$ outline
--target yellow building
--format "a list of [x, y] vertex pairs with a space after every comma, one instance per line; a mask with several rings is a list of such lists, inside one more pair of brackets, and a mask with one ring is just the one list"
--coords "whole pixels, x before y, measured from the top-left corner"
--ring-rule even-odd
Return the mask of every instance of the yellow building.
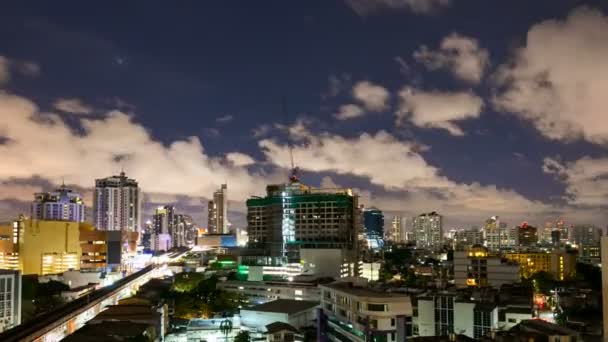
[[71, 221], [53, 221], [25, 219], [17, 221], [19, 227], [18, 250], [20, 267], [24, 275], [31, 274], [37, 274], [41, 275], [61, 273], [68, 270], [72, 269], [76, 270], [80, 269], [80, 258], [82, 253], [80, 242], [80, 223]]
[[555, 251], [553, 252], [522, 252], [508, 253], [504, 256], [509, 260], [516, 262], [520, 265], [520, 273], [523, 278], [528, 278], [538, 272], [544, 271], [552, 274], [555, 280], [567, 280], [576, 275], [576, 256], [577, 255], [560, 251]]

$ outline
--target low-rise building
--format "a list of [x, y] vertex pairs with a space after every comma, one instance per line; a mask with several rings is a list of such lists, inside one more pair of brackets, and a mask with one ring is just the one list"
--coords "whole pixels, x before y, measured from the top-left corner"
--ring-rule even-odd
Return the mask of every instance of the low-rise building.
[[230, 280], [216, 283], [217, 288], [230, 292], [237, 293], [244, 295], [251, 304], [260, 304], [279, 299], [314, 301], [320, 301], [319, 279], [301, 280], [304, 277], [300, 277], [291, 281], [240, 281]]
[[379, 339], [386, 341], [404, 341], [406, 337], [406, 326], [407, 318], [411, 318], [413, 313], [411, 301], [409, 295], [374, 290], [367, 287], [367, 280], [360, 278], [353, 278], [348, 281], [342, 281], [321, 285], [321, 307], [318, 311], [318, 334], [322, 339], [363, 342]]
[[556, 280], [567, 280], [573, 278], [576, 274], [576, 270], [577, 254], [563, 251], [543, 252], [539, 251], [537, 252], [520, 252], [506, 253], [505, 258], [519, 264], [521, 277], [527, 278], [538, 272], [546, 272], [551, 273]]
[[14, 270], [0, 270], [0, 332], [4, 331], [21, 324], [21, 307], [22, 285], [21, 272]]
[[279, 322], [286, 323], [298, 329], [313, 326], [315, 322], [316, 313], [316, 309], [319, 305], [319, 302], [307, 301], [300, 301], [284, 299], [280, 299], [240, 310], [242, 325], [260, 332], [266, 332], [266, 326], [272, 323]]
[[296, 328], [288, 324], [281, 322], [276, 322], [268, 325], [266, 327], [267, 342], [287, 342], [304, 341], [303, 336]]
[[490, 255], [487, 248], [478, 245], [471, 248], [467, 251], [455, 251], [453, 263], [454, 265], [454, 282], [457, 287], [465, 287], [469, 286], [476, 287], [485, 287], [489, 286], [496, 287], [520, 281], [520, 268], [518, 264], [504, 260], [498, 256]]

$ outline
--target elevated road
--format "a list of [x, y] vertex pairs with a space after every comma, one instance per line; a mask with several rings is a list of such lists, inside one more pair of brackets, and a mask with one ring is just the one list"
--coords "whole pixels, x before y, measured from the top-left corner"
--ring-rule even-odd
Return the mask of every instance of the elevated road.
[[106, 307], [117, 303], [119, 299], [130, 296], [132, 291], [150, 279], [158, 266], [150, 265], [138, 271], [125, 277], [111, 285], [92, 292], [87, 295], [70, 302], [50, 312], [40, 315], [21, 325], [0, 333], [0, 342], [53, 342], [58, 341], [83, 326], [86, 322], [94, 317]]

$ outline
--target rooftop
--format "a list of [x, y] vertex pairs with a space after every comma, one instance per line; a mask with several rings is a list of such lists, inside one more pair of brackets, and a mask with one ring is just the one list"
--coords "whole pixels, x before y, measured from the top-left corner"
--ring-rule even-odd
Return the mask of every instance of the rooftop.
[[95, 324], [87, 324], [61, 341], [72, 342], [86, 341], [95, 342], [122, 341], [134, 339], [140, 336], [147, 336], [147, 330], [151, 327], [147, 324], [135, 323], [129, 322], [107, 321]]
[[322, 285], [321, 286], [346, 293], [358, 296], [365, 297], [388, 298], [409, 298], [409, 296], [405, 294], [390, 292], [384, 292], [376, 290], [371, 288], [354, 285], [353, 283], [349, 282], [334, 282], [334, 283]]
[[242, 310], [252, 311], [271, 312], [280, 313], [293, 314], [312, 309], [318, 306], [319, 302], [310, 301], [306, 301], [286, 299], [278, 299], [273, 301], [251, 307]]
[[560, 326], [556, 324], [550, 323], [540, 319], [531, 319], [527, 320], [522, 320], [518, 325], [514, 326], [511, 330], [527, 332], [537, 332], [546, 335], [575, 336], [579, 334], [571, 329]]
[[278, 332], [287, 330], [296, 333], [299, 331], [294, 327], [289, 324], [282, 322], [275, 322], [270, 324], [266, 325], [267, 333], [270, 334], [278, 333]]

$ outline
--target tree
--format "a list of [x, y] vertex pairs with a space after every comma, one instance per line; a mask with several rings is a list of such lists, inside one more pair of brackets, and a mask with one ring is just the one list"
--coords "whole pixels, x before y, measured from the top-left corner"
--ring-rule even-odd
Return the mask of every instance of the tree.
[[530, 277], [535, 291], [547, 295], [549, 295], [554, 286], [553, 276], [549, 273], [545, 271], [539, 271], [534, 274]]
[[232, 331], [233, 328], [232, 321], [228, 319], [226, 319], [220, 323], [220, 332], [224, 334], [225, 335], [225, 339], [227, 342], [228, 338], [228, 334]]
[[251, 339], [248, 331], [241, 330], [234, 338], [233, 342], [250, 342]]

